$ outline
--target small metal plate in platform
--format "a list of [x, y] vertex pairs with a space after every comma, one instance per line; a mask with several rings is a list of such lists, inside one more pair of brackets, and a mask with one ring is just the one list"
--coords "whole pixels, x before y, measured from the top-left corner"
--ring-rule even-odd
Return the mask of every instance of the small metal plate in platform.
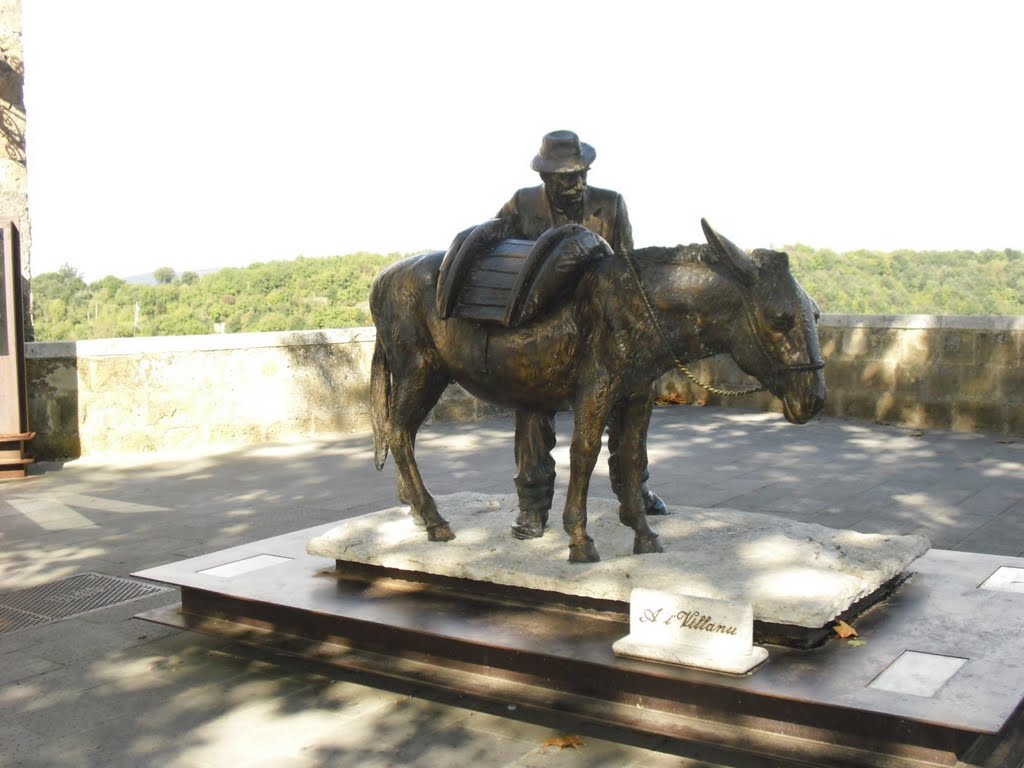
[[968, 659], [937, 654], [906, 651], [869, 684], [871, 688], [897, 693], [928, 697], [934, 697], [966, 663]]
[[232, 578], [280, 564], [291, 559], [274, 555], [262, 554], [240, 560], [211, 567], [200, 572], [205, 575], [210, 575], [222, 578]]
[[[379, 659], [388, 657], [397, 671], [415, 658], [421, 666], [438, 670], [435, 684], [458, 688], [453, 670], [469, 671], [492, 686], [502, 680], [555, 694], [620, 705], [620, 713], [608, 721], [629, 725], [621, 707], [642, 707], [650, 724], [669, 714], [705, 723], [732, 724], [826, 742], [843, 749], [921, 755], [915, 759], [941, 763], [971, 747], [982, 734], [998, 734], [1011, 719], [1017, 724], [1024, 683], [1024, 594], [977, 588], [1001, 567], [1024, 568], [1022, 559], [933, 550], [913, 564], [914, 575], [895, 595], [859, 618], [857, 644], [837, 639], [812, 652], [773, 647], [769, 660], [751, 676], [733, 676], [615, 657], [610, 645], [629, 630], [625, 618], [611, 613], [530, 604], [512, 599], [484, 599], [434, 585], [388, 579], [349, 578], [335, 570], [331, 561], [305, 555], [305, 542], [333, 527], [328, 524], [140, 572], [137, 576], [182, 587], [182, 610], [176, 623], [344, 665], [356, 663], [353, 652], [329, 653], [326, 648], [350, 647]], [[916, 655], [965, 660], [931, 679], [928, 691], [891, 677], [892, 684], [872, 685], [887, 670]], [[270, 555], [269, 567], [228, 578], [210, 575], [209, 569]], [[665, 733], [677, 736], [679, 726], [664, 725]], [[260, 636], [284, 638], [281, 643], [259, 640]], [[835, 764], [876, 765], [852, 760]]]
[[1020, 593], [1024, 593], [1024, 568], [1010, 567], [1003, 566], [999, 568], [987, 579], [980, 586], [981, 589], [985, 589]]

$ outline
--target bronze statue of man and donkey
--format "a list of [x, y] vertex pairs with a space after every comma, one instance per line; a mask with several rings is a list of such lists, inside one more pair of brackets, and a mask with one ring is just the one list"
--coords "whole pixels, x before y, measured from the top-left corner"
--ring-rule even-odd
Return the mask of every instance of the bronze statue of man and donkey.
[[610, 473], [621, 522], [634, 530], [634, 554], [663, 551], [647, 515], [664, 513], [664, 504], [647, 488], [647, 434], [654, 398], [652, 383], [668, 369], [724, 352], [782, 402], [785, 419], [798, 425], [809, 421], [824, 405], [825, 384], [816, 326], [818, 308], [791, 274], [787, 254], [762, 248], [746, 253], [701, 220], [706, 244], [634, 249], [625, 206], [617, 193], [586, 187], [586, 172], [596, 153], [568, 130], [546, 135], [532, 167], [542, 173], [543, 186], [517, 192], [494, 220], [459, 234], [447, 252], [430, 252], [398, 261], [379, 275], [371, 289], [370, 306], [377, 333], [371, 372], [372, 419], [377, 470], [382, 468], [389, 449], [395, 460], [398, 494], [433, 542], [455, 538], [425, 486], [414, 457], [416, 432], [445, 389], [453, 381], [484, 401], [516, 410], [517, 482], [521, 508], [512, 533], [521, 539], [543, 535], [553, 492], [554, 412], [571, 408], [574, 421], [563, 526], [569, 537], [569, 562], [598, 562], [599, 554], [587, 531], [587, 495], [605, 429], [609, 431]]

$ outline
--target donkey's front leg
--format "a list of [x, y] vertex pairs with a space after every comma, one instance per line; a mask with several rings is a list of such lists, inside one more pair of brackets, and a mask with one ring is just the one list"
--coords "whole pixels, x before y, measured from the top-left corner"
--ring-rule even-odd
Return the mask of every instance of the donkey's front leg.
[[616, 414], [612, 421], [613, 427], [618, 429], [615, 442], [618, 454], [617, 458], [620, 469], [620, 481], [616, 490], [620, 505], [620, 521], [635, 531], [634, 554], [642, 554], [663, 552], [657, 533], [650, 528], [647, 519], [644, 495], [643, 471], [646, 455], [646, 442], [653, 401], [653, 389], [648, 388], [644, 393], [616, 405]]
[[592, 539], [587, 533], [587, 499], [590, 479], [601, 448], [603, 431], [609, 411], [610, 395], [606, 387], [595, 387], [592, 391], [578, 398], [574, 408], [574, 430], [570, 451], [570, 472], [563, 521], [564, 527], [570, 538], [569, 562], [598, 562], [600, 558]]

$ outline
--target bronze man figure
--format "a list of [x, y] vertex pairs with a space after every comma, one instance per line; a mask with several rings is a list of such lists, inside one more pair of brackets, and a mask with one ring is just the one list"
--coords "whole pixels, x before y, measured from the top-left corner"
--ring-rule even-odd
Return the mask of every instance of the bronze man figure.
[[[617, 254], [633, 250], [632, 232], [624, 199], [620, 193], [587, 185], [587, 173], [596, 156], [595, 148], [580, 141], [574, 131], [553, 131], [543, 137], [540, 150], [530, 167], [541, 175], [543, 185], [518, 190], [499, 210], [497, 218], [510, 222], [515, 237], [535, 241], [550, 228], [572, 223], [581, 224], [604, 238]], [[551, 452], [555, 444], [554, 411], [539, 411], [520, 409], [515, 412], [515, 455], [517, 470], [515, 482], [519, 498], [520, 513], [513, 527], [513, 534], [520, 538], [533, 538], [541, 536], [547, 521], [554, 491], [555, 465]], [[613, 492], [619, 493], [623, 476], [618, 436], [621, 431], [609, 425], [609, 470]], [[647, 514], [666, 514], [664, 502], [648, 488], [647, 451], [642, 458], [642, 492]]]

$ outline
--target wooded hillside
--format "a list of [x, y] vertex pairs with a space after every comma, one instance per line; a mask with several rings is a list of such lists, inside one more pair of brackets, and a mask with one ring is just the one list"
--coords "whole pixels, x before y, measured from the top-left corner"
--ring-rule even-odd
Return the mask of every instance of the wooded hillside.
[[370, 282], [386, 266], [401, 256], [359, 253], [353, 255], [257, 263], [244, 268], [227, 268], [202, 276], [190, 271], [177, 275], [172, 268], [162, 268], [155, 271], [156, 285], [135, 284], [110, 276], [86, 285], [79, 271], [67, 264], [57, 272], [38, 275], [32, 281], [34, 323], [36, 340], [75, 340], [99, 338], [295, 330], [361, 326], [370, 324], [367, 302]]
[[[243, 268], [228, 268], [203, 276], [166, 267], [154, 271], [155, 285], [132, 284], [111, 275], [87, 285], [78, 270], [67, 264], [57, 272], [37, 275], [32, 282], [35, 337], [41, 341], [120, 337], [319, 329], [370, 325], [367, 303], [369, 286], [376, 274], [401, 256], [358, 253], [350, 255], [259, 263]], [[1024, 254], [1019, 251], [882, 252], [864, 251], [840, 253], [797, 245], [787, 247], [793, 271], [824, 312], [880, 314], [971, 314], [1024, 315]]]
[[1024, 253], [1011, 249], [999, 251], [897, 251], [893, 252], [857, 251], [838, 254], [830, 250], [817, 250], [801, 244], [784, 248], [791, 256], [791, 267], [804, 287], [826, 312], [838, 313], [893, 314], [1024, 315]]

